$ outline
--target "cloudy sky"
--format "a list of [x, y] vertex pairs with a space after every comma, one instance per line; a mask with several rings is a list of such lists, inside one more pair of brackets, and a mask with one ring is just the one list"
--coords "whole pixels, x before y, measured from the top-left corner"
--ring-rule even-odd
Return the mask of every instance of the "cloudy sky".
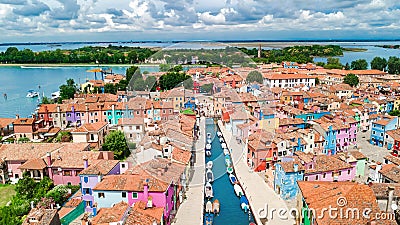
[[400, 38], [400, 1], [394, 0], [256, 0], [0, 0], [0, 42], [55, 41], [114, 41], [137, 40], [221, 40], [256, 39], [260, 40], [305, 39], [374, 39], [378, 38], [387, 39]]

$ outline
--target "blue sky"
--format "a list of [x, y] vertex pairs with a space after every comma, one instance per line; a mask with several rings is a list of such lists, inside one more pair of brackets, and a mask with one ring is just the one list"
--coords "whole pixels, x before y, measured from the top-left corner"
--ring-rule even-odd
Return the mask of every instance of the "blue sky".
[[228, 40], [247, 39], [270, 40], [316, 39], [391, 39], [400, 38], [400, 1], [391, 0], [252, 0], [78, 0], [0, 0], [0, 42], [74, 41], [114, 41], [137, 40]]

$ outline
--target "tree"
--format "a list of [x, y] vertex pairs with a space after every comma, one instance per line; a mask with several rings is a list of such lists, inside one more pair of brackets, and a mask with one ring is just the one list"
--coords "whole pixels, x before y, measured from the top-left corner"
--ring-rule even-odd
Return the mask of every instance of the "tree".
[[135, 66], [133, 66], [129, 67], [126, 71], [126, 79], [128, 82], [129, 83], [132, 79], [134, 80], [141, 76], [139, 67]]
[[72, 134], [70, 132], [66, 131], [60, 131], [57, 136], [56, 139], [57, 142], [70, 142], [72, 139]]
[[343, 82], [350, 85], [352, 87], [354, 87], [358, 85], [359, 83], [359, 79], [356, 75], [349, 73], [351, 74], [347, 74], [345, 77]]
[[18, 198], [25, 199], [31, 199], [35, 194], [36, 186], [36, 182], [27, 174], [29, 173], [24, 173], [22, 178], [18, 180], [18, 181], [15, 187], [16, 195]]
[[390, 56], [392, 57], [389, 57], [388, 63], [387, 68], [388, 66], [388, 72], [391, 74], [399, 74], [400, 72], [400, 58], [394, 56]]
[[318, 85], [320, 84], [320, 81], [318, 77], [316, 77], [315, 80], [315, 84]]
[[368, 67], [368, 62], [364, 59], [357, 59], [359, 60], [352, 61], [351, 64], [351, 69], [354, 70], [366, 70]]
[[182, 65], [178, 65], [174, 67], [169, 69], [168, 71], [171, 72], [178, 72], [183, 71], [183, 69]]
[[387, 64], [387, 60], [384, 58], [379, 57], [375, 57], [371, 62], [371, 69], [375, 69], [383, 71], [384, 70], [386, 70]]
[[114, 84], [110, 83], [108, 83], [104, 85], [104, 92], [107, 93], [116, 94], [117, 92], [117, 88]]
[[114, 152], [114, 155], [116, 159], [121, 160], [126, 158], [130, 153], [126, 140], [124, 133], [120, 131], [111, 131], [106, 137], [103, 145], [102, 148], [103, 151], [110, 151]]
[[76, 91], [76, 88], [75, 83], [73, 79], [69, 79], [65, 82], [68, 84], [64, 84], [59, 87], [60, 89], [60, 95], [59, 102], [62, 102], [62, 100], [74, 98], [74, 95]]
[[345, 64], [345, 70], [350, 70], [351, 68], [348, 62]]
[[398, 110], [394, 110], [390, 112], [389, 111], [389, 115], [394, 116], [400, 116], [400, 111]]
[[327, 69], [342, 69], [343, 67], [343, 65], [341, 64], [339, 59], [338, 58], [334, 58], [330, 57], [327, 60], [327, 64], [324, 65], [324, 68]]
[[181, 84], [184, 81], [192, 77], [190, 76], [189, 76], [182, 72], [168, 72], [160, 77], [158, 82], [161, 89], [164, 90], [169, 90], [174, 88]]
[[263, 82], [263, 79], [262, 74], [258, 71], [251, 71], [248, 75], [246, 79], [247, 82], [250, 83], [256, 82], [260, 84], [264, 83]]
[[42, 102], [40, 103], [45, 104], [52, 104], [53, 102], [53, 100], [45, 96], [42, 98]]

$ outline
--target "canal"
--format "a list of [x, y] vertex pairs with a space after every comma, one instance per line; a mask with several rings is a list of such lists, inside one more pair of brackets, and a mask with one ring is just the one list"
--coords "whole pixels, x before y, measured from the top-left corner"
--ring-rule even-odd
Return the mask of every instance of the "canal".
[[[213, 161], [213, 166], [212, 170], [214, 174], [214, 181], [212, 184], [214, 194], [214, 198], [212, 200], [218, 199], [220, 203], [220, 211], [219, 215], [214, 217], [213, 225], [247, 225], [251, 222], [255, 222], [250, 212], [246, 213], [241, 209], [240, 204], [240, 199], [235, 194], [232, 183], [231, 185], [228, 175], [226, 171], [225, 158], [219, 139], [216, 134], [218, 129], [212, 118], [211, 120], [209, 117], [206, 121], [206, 132], [212, 134], [212, 153], [211, 157], [206, 157], [206, 163], [211, 160]], [[207, 199], [204, 200], [207, 202]]]

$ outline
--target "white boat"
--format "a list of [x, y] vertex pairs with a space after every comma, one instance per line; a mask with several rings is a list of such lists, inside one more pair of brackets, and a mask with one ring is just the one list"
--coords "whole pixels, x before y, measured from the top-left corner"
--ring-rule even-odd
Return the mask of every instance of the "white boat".
[[249, 203], [247, 199], [243, 194], [240, 199], [241, 204], [240, 204], [242, 209], [247, 213], [247, 212], [249, 209]]
[[207, 162], [206, 167], [208, 169], [212, 169], [213, 165], [213, 163], [214, 162], [211, 161]]
[[213, 173], [211, 169], [207, 169], [206, 174], [206, 182], [208, 182], [212, 183], [214, 181], [214, 177]]
[[223, 143], [224, 141], [225, 140], [221, 137], [222, 138], [219, 138], [220, 143]]
[[207, 139], [207, 144], [211, 144], [212, 142], [212, 140], [211, 139]]
[[232, 174], [233, 173], [233, 169], [230, 165], [228, 168], [227, 166], [227, 172], [228, 174]]
[[206, 213], [212, 213], [212, 205], [211, 201], [207, 201], [205, 209], [206, 211]]
[[224, 148], [223, 153], [224, 151], [224, 155], [229, 155], [230, 153], [228, 149], [226, 148]]
[[220, 210], [220, 204], [218, 199], [215, 199], [212, 206], [213, 210], [212, 208], [214, 214], [219, 214]]
[[26, 96], [26, 97], [31, 98], [38, 97], [39, 95], [39, 93], [34, 91], [35, 90], [29, 90]]
[[211, 133], [207, 133], [207, 139], [211, 139]]
[[221, 145], [222, 148], [227, 148], [227, 147], [226, 143], [222, 142]]
[[213, 190], [212, 186], [208, 181], [205, 186], [205, 197], [208, 198], [213, 198]]
[[233, 185], [238, 183], [238, 181], [236, 177], [234, 176], [236, 175], [230, 174], [229, 173], [229, 177], [230, 181]]
[[206, 144], [205, 149], [207, 150], [211, 150], [211, 144]]
[[242, 188], [237, 184], [234, 184], [234, 189], [235, 193], [238, 197], [242, 197], [240, 196], [244, 195]]
[[227, 167], [230, 167], [232, 164], [231, 160], [229, 158], [225, 158], [225, 163]]
[[53, 92], [51, 95], [51, 99], [55, 100], [59, 98], [60, 96], [60, 91], [55, 91], [57, 92]]
[[218, 131], [217, 134], [218, 137], [222, 137], [222, 133]]
[[210, 150], [206, 150], [205, 152], [206, 156], [210, 157], [212, 154]]

